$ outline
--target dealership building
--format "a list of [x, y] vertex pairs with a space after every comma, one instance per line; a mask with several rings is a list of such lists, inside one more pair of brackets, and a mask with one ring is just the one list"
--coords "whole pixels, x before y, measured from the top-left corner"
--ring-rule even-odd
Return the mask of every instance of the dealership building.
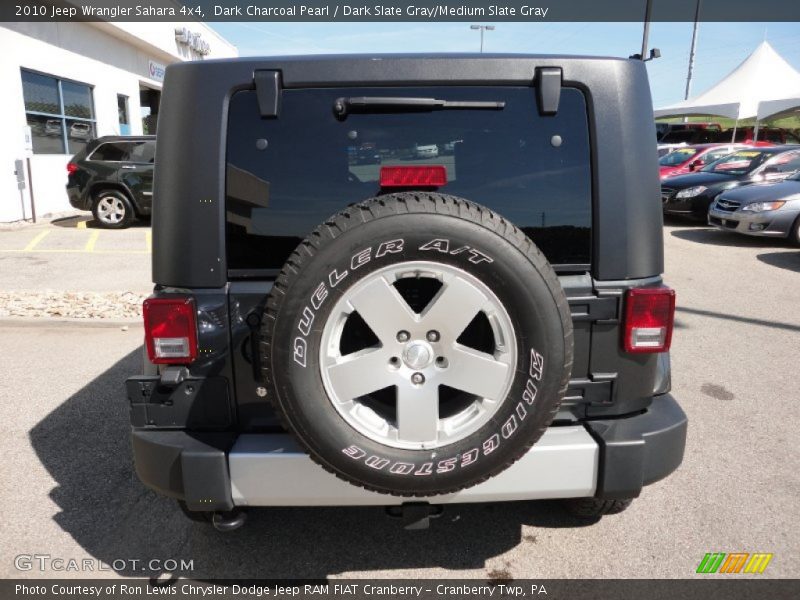
[[4, 115], [3, 135], [0, 141], [0, 222], [10, 222], [70, 210], [65, 189], [68, 160], [94, 137], [109, 135], [138, 135], [156, 133], [160, 99], [166, 65], [174, 62], [238, 56], [237, 49], [204, 23], [196, 22], [167, 23], [113, 22], [82, 23], [76, 22], [0, 23], [0, 77], [5, 92], [0, 96], [0, 114]]

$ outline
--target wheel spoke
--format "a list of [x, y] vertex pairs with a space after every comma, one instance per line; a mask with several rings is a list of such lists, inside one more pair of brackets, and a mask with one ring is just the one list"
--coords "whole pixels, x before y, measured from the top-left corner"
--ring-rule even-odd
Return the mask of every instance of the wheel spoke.
[[398, 439], [407, 442], [435, 442], [437, 438], [439, 419], [439, 399], [438, 386], [426, 383], [419, 386], [413, 386], [408, 383], [404, 382], [397, 386], [397, 419]]
[[345, 402], [389, 386], [395, 381], [389, 376], [388, 357], [383, 351], [370, 348], [343, 358], [337, 363], [327, 367], [327, 375], [340, 401]]
[[452, 277], [444, 282], [442, 287], [426, 308], [422, 315], [422, 322], [427, 326], [438, 331], [455, 341], [458, 337], [486, 304], [487, 300], [486, 296], [473, 285], [459, 277]]
[[395, 288], [383, 277], [378, 277], [351, 296], [349, 302], [367, 324], [384, 346], [394, 339], [398, 331], [409, 329], [416, 319], [414, 314], [410, 307]]
[[504, 388], [510, 366], [497, 360], [491, 355], [461, 346], [456, 346], [448, 355], [449, 365], [442, 375], [442, 382], [453, 388], [495, 401], [503, 400], [499, 396]]

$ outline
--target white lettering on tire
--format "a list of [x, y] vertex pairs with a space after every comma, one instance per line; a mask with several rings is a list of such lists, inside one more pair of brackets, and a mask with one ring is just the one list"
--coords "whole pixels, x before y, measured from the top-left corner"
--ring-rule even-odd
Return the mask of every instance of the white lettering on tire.
[[450, 240], [442, 238], [437, 238], [421, 245], [418, 250], [425, 251], [436, 251], [451, 255], [458, 255], [466, 252], [470, 254], [468, 259], [471, 264], [478, 264], [484, 262], [490, 263], [494, 260], [484, 253], [472, 247], [465, 245], [450, 251]]
[[371, 260], [371, 256], [372, 248], [370, 247], [354, 255], [351, 259], [351, 269], [355, 270], [367, 263]]
[[375, 258], [380, 258], [389, 253], [397, 253], [402, 252], [404, 244], [404, 240], [400, 239], [396, 239], [381, 243], [377, 250], [375, 254]]
[[[295, 363], [304, 368], [307, 368], [307, 337], [311, 330], [316, 314], [330, 293], [323, 280], [315, 289], [310, 298], [310, 306], [305, 306], [298, 322], [297, 327], [301, 334], [292, 341], [292, 355]], [[329, 288], [334, 288], [354, 270], [368, 263], [372, 258], [372, 247], [370, 246], [353, 255], [350, 260], [350, 270], [346, 269], [340, 273], [335, 267], [328, 275]], [[401, 252], [404, 246], [404, 239], [394, 239], [380, 243], [374, 257], [379, 258], [386, 255]]]
[[302, 367], [306, 369], [307, 345], [306, 340], [302, 337], [297, 336], [295, 339], [293, 345], [293, 358], [296, 363]]
[[311, 297], [311, 303], [315, 311], [319, 309], [324, 301], [328, 296], [328, 292], [324, 283], [325, 282], [321, 282], [314, 292]]
[[312, 323], [313, 323], [315, 316], [314, 312], [306, 306], [303, 311], [301, 318], [298, 324], [298, 328], [302, 334], [302, 335], [307, 337], [310, 331]]

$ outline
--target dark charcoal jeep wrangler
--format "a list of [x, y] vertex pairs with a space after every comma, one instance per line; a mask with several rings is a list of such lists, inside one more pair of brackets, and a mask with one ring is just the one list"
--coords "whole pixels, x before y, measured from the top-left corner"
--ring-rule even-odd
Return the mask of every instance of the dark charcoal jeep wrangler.
[[144, 375], [128, 379], [136, 470], [145, 485], [179, 500], [189, 516], [212, 516], [219, 529], [240, 525], [243, 506], [386, 505], [409, 521], [424, 522], [429, 511], [445, 503], [561, 498], [579, 515], [592, 516], [619, 511], [647, 485], [672, 473], [683, 459], [687, 419], [670, 393], [669, 351], [675, 294], [662, 284], [662, 223], [650, 93], [643, 63], [634, 60], [485, 55], [479, 56], [355, 56], [229, 60], [175, 65], [167, 69], [158, 138], [153, 215], [153, 294], [144, 304], [147, 356]]

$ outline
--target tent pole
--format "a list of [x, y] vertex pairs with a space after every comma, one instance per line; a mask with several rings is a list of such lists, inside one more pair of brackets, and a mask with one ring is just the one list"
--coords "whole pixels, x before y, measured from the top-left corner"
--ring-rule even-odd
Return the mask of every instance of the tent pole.
[[731, 141], [732, 143], [735, 142], [735, 137], [738, 125], [738, 118], [737, 116], [733, 130]]

